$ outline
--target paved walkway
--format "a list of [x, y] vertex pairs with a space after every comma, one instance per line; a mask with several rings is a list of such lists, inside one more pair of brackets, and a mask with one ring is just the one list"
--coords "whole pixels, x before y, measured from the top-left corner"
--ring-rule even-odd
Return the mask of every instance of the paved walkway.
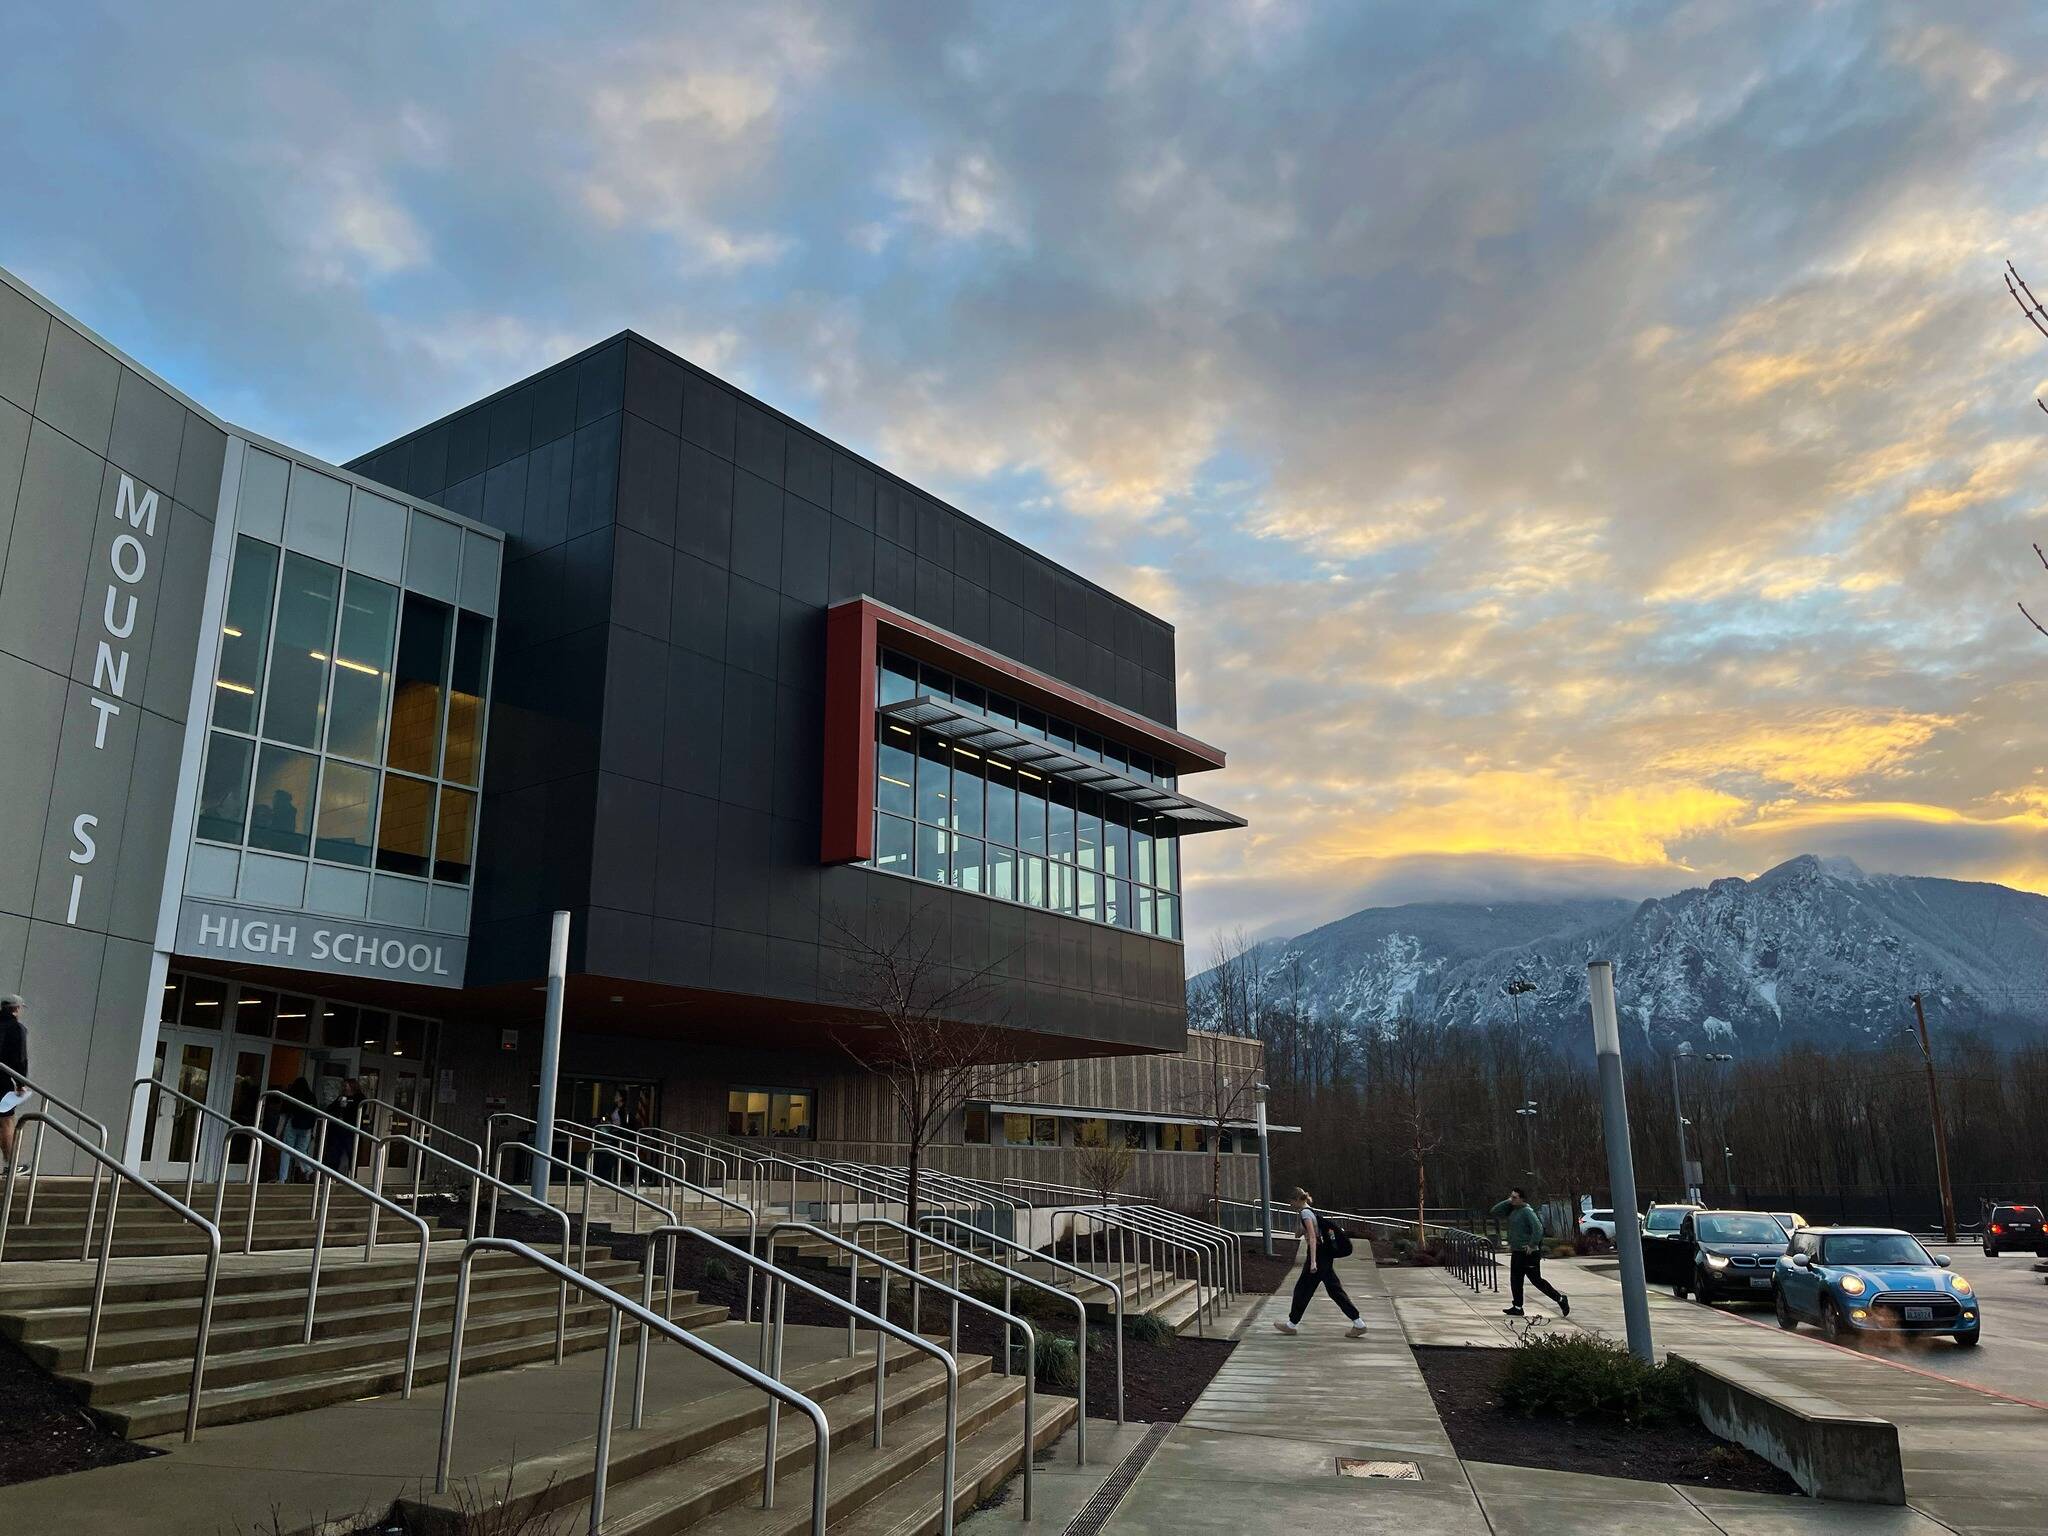
[[[1919, 1510], [1819, 1503], [1811, 1500], [1468, 1462], [1455, 1456], [1409, 1343], [1507, 1346], [1513, 1342], [1497, 1296], [1469, 1291], [1440, 1271], [1382, 1270], [1347, 1266], [1346, 1283], [1372, 1330], [1365, 1341], [1348, 1341], [1336, 1312], [1319, 1299], [1296, 1338], [1276, 1335], [1267, 1324], [1287, 1307], [1284, 1294], [1267, 1299], [1243, 1342], [1182, 1424], [1174, 1429], [1105, 1527], [1106, 1536], [1186, 1536], [1190, 1533], [1284, 1531], [1289, 1536], [1400, 1532], [1405, 1536], [1602, 1536], [1939, 1536], [1945, 1525]], [[2038, 1503], [2025, 1515], [1995, 1499], [1996, 1509], [1948, 1507], [1942, 1517], [1957, 1530], [2042, 1530]], [[1419, 1480], [1356, 1479], [1337, 1475], [1336, 1458], [1413, 1463]], [[1601, 1325], [1609, 1302], [1588, 1277], [1573, 1276], [1575, 1319]], [[1619, 1326], [1619, 1291], [1610, 1285], [1614, 1324]]]

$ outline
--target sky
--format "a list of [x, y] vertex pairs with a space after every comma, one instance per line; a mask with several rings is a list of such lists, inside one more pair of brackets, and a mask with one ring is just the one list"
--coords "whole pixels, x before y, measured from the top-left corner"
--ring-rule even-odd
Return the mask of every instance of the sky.
[[1176, 624], [1181, 723], [1231, 760], [1188, 788], [1252, 822], [1188, 846], [1189, 944], [1303, 929], [1367, 904], [1576, 891], [1655, 896], [1813, 851], [1885, 870], [2048, 887], [2048, 646], [2015, 605], [2048, 615], [2037, 488], [2048, 482], [2048, 346], [2004, 292], [2003, 263], [2048, 281], [2048, 11], [2010, 4], [1222, 3], [487, 5], [0, 4], [0, 263], [224, 416], [339, 461], [630, 326]]

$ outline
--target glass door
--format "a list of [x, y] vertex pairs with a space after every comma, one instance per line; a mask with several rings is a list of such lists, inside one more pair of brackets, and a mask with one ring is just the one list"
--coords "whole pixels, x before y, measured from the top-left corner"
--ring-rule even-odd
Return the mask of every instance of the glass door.
[[[145, 1123], [144, 1168], [150, 1176], [161, 1179], [182, 1176], [213, 1142], [199, 1110], [184, 1100], [153, 1093], [152, 1109]], [[155, 1077], [198, 1103], [210, 1104], [218, 1071], [221, 1037], [180, 1030], [164, 1030], [159, 1037], [155, 1067]]]

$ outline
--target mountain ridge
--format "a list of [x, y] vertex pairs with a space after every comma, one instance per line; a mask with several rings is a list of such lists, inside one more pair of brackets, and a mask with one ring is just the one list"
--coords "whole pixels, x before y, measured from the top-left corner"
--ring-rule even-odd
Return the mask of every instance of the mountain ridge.
[[[1513, 1022], [1575, 1050], [1587, 1039], [1586, 961], [1612, 959], [1623, 1027], [1655, 1046], [1679, 1041], [1764, 1052], [1795, 1044], [1872, 1045], [1909, 1025], [1911, 994], [1919, 990], [1943, 1029], [1977, 1029], [2004, 1045], [2042, 1037], [2048, 1006], [2048, 898], [1986, 882], [1867, 873], [1850, 861], [1804, 854], [1748, 879], [1730, 876], [1655, 899], [1565, 897], [1490, 903], [1432, 902], [1363, 909], [1291, 938], [1264, 940], [1252, 952], [1270, 999], [1299, 987], [1304, 1008], [1339, 1018], [1358, 1034], [1384, 1033], [1406, 1012], [1454, 1026]], [[1191, 1023], [1214, 1023], [1204, 972], [1188, 983]], [[1511, 979], [1530, 984], [1516, 999], [1504, 990]]]

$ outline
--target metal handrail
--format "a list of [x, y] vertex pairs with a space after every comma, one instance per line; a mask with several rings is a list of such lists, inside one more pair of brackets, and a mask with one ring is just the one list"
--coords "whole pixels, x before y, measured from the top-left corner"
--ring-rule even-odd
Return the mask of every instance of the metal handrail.
[[[261, 1124], [265, 1104], [276, 1099], [288, 1114], [301, 1111], [313, 1114], [317, 1121], [311, 1155], [291, 1148], [293, 1157], [324, 1167], [329, 1124], [338, 1125], [361, 1142], [366, 1142], [374, 1149], [371, 1158], [371, 1187], [381, 1194], [388, 1161], [387, 1136], [367, 1129], [361, 1125], [360, 1118], [353, 1121], [291, 1096], [284, 1089], [268, 1088], [258, 1095], [256, 1106], [256, 1122]], [[373, 1242], [377, 1215], [373, 1209], [371, 1220], [371, 1233]], [[353, 1165], [356, 1144], [352, 1142], [349, 1155]], [[360, 1117], [360, 1104], [355, 1113]], [[414, 1196], [417, 1201], [418, 1191], [416, 1186]]]
[[[97, 1132], [97, 1145], [103, 1152], [108, 1149], [109, 1131], [106, 1125], [62, 1098], [49, 1092], [24, 1074], [4, 1064], [0, 1064], [0, 1084], [10, 1079], [22, 1089], [70, 1115], [84, 1126]], [[82, 1239], [80, 1261], [89, 1256], [91, 1235], [96, 1220], [102, 1174], [101, 1166], [95, 1162], [87, 1216]], [[24, 1212], [24, 1226], [32, 1224], [40, 1169], [42, 1138], [38, 1136], [29, 1171], [29, 1190]], [[19, 1171], [18, 1157], [4, 1174], [10, 1186]]]
[[[1434, 1241], [1447, 1249], [1451, 1258], [1443, 1267], [1475, 1291], [1483, 1289], [1498, 1293], [1500, 1281], [1496, 1242], [1491, 1237], [1445, 1224], [1367, 1215], [1316, 1205], [1318, 1213], [1393, 1240], [1421, 1229], [1424, 1241]], [[1273, 1202], [1268, 1206], [1276, 1225], [1292, 1226], [1292, 1207]], [[1230, 1201], [1226, 1204], [1245, 1206], [1256, 1215], [1258, 1207], [1255, 1203]]]
[[[339, 1182], [370, 1200], [374, 1210], [381, 1206], [417, 1226], [419, 1246], [412, 1311], [409, 1322], [401, 1396], [408, 1399], [412, 1396], [431, 1241], [430, 1229], [421, 1217], [332, 1169], [323, 1168], [316, 1178], [329, 1184]], [[315, 1228], [308, 1279], [308, 1293], [302, 1329], [302, 1344], [312, 1344], [326, 1228], [327, 1202], [316, 1198]], [[283, 1148], [284, 1143], [256, 1126], [237, 1124], [222, 1139], [222, 1175], [215, 1188], [215, 1216], [217, 1225], [226, 1188], [225, 1170], [232, 1142], [238, 1134]], [[262, 1180], [250, 1178], [249, 1226], [244, 1253], [253, 1251], [255, 1197]], [[366, 1245], [365, 1262], [372, 1258], [373, 1248]]]
[[[938, 1360], [947, 1382], [945, 1449], [945, 1485], [942, 1493], [941, 1536], [949, 1536], [953, 1522], [953, 1480], [958, 1422], [958, 1362], [936, 1344], [886, 1318], [886, 1297], [880, 1313], [869, 1311], [775, 1265], [769, 1258], [739, 1248], [700, 1228], [680, 1225], [651, 1233], [648, 1253], [643, 1262], [643, 1303], [651, 1297], [653, 1238], [666, 1236], [672, 1264], [676, 1238], [692, 1237], [745, 1264], [751, 1277], [758, 1270], [765, 1278], [760, 1357], [763, 1367], [775, 1375], [781, 1371], [787, 1291], [790, 1287], [849, 1314], [849, 1357], [858, 1353], [853, 1330], [863, 1320], [876, 1330], [875, 1405], [871, 1435], [874, 1448], [883, 1448], [887, 1359], [885, 1336], [895, 1338]], [[763, 1508], [772, 1508], [777, 1415], [771, 1403], [768, 1426]], [[634, 1427], [640, 1427], [639, 1401], [644, 1392], [644, 1375], [636, 1374]]]
[[[706, 1167], [706, 1173], [702, 1176], [708, 1184], [708, 1167], [715, 1163], [719, 1170], [719, 1182], [721, 1186], [731, 1183], [731, 1158], [701, 1138], [692, 1138], [687, 1135], [656, 1126], [643, 1128], [642, 1132], [674, 1147], [685, 1157], [694, 1156]], [[699, 1145], [690, 1145], [694, 1139]]]
[[[435, 1136], [457, 1143], [476, 1154], [471, 1166], [479, 1170], [483, 1169], [485, 1152], [480, 1144], [440, 1126], [417, 1110], [407, 1110], [381, 1098], [365, 1097], [362, 1104], [376, 1106], [388, 1112], [382, 1122], [385, 1128], [381, 1134], [388, 1139], [392, 1136], [391, 1117], [401, 1117], [428, 1132], [430, 1136], [412, 1139], [428, 1141]], [[418, 1195], [418, 1182], [416, 1178], [415, 1185], [415, 1200]]]
[[[1032, 1467], [1035, 1461], [1035, 1407], [1036, 1331], [1028, 1321], [861, 1245], [852, 1239], [806, 1221], [788, 1220], [771, 1226], [765, 1240], [772, 1254], [776, 1233], [799, 1230], [853, 1255], [863, 1254], [875, 1263], [880, 1275], [877, 1312], [886, 1317], [888, 1309], [888, 1275], [895, 1274], [906, 1278], [916, 1295], [918, 1286], [931, 1289], [1003, 1321], [1006, 1329], [1004, 1340], [1006, 1352], [1012, 1345], [1006, 1328], [1012, 1327], [1022, 1330], [1030, 1369], [1025, 1373], [1023, 1397], [1024, 1434], [1022, 1456], [1022, 1519], [1027, 1523], [1032, 1519], [1033, 1487]], [[951, 1531], [950, 1493], [955, 1467], [953, 1425], [948, 1428], [944, 1473], [948, 1496], [942, 1535]]]
[[[646, 1360], [648, 1332], [657, 1332], [766, 1393], [777, 1406], [785, 1402], [807, 1414], [814, 1431], [812, 1536], [824, 1536], [828, 1512], [830, 1425], [824, 1412], [813, 1400], [730, 1355], [659, 1314], [518, 1240], [483, 1236], [469, 1240], [460, 1258], [436, 1469], [435, 1492], [448, 1492], [461, 1363], [473, 1261], [479, 1252], [507, 1252], [554, 1274], [559, 1281], [603, 1302], [611, 1309], [606, 1339], [588, 1531], [596, 1536], [603, 1524], [622, 1320], [630, 1316], [642, 1329], [641, 1359]], [[773, 1462], [771, 1457], [766, 1480], [772, 1502]]]
[[[188, 1444], [197, 1437], [204, 1369], [221, 1255], [219, 1226], [85, 1139], [40, 1111], [18, 1116], [18, 1131], [36, 1124], [38, 1148], [45, 1128], [55, 1131], [112, 1175], [108, 1197], [108, 1214], [95, 1275], [93, 1298], [89, 1312], [83, 1369], [90, 1372], [94, 1367], [122, 1181], [132, 1183], [168, 1210], [200, 1228], [208, 1244], [183, 1438]], [[8, 1179], [0, 1199], [0, 1237], [4, 1237], [13, 1197], [13, 1179]]]
[[[955, 1257], [952, 1270], [954, 1288], [960, 1288], [960, 1262], [963, 1258], [1004, 1276], [1004, 1313], [1009, 1314], [1013, 1300], [1012, 1287], [1015, 1281], [1050, 1295], [1072, 1301], [1077, 1310], [1077, 1397], [1079, 1408], [1076, 1422], [1077, 1462], [1085, 1467], [1085, 1428], [1087, 1416], [1087, 1305], [1078, 1294], [1027, 1274], [938, 1237], [885, 1217], [875, 1217], [856, 1222], [852, 1233], [856, 1241], [867, 1227], [888, 1228], [931, 1244]], [[958, 1351], [958, 1300], [952, 1304], [950, 1341], [955, 1355]], [[858, 1254], [850, 1257], [850, 1289], [858, 1290]], [[1026, 1372], [1035, 1381], [1036, 1362], [1035, 1353], [1027, 1361]], [[1003, 1374], [1009, 1374], [1010, 1362], [1006, 1356]]]
[[[1125, 1421], [1124, 1359], [1123, 1344], [1126, 1296], [1120, 1277], [1112, 1282], [1080, 1266], [1040, 1253], [1023, 1243], [961, 1222], [957, 1219], [934, 1213], [921, 1218], [921, 1224], [942, 1223], [1006, 1248], [1031, 1260], [1074, 1275], [1092, 1286], [1107, 1287], [1114, 1299], [1116, 1376], [1116, 1421], [1121, 1426]], [[1082, 1421], [1086, 1418], [1085, 1373], [1081, 1389]], [[1062, 1293], [1081, 1299], [1078, 1291]], [[1006, 1280], [1006, 1305], [1009, 1298]]]
[[[1222, 1227], [1158, 1205], [1139, 1197], [1113, 1197], [1108, 1203], [1123, 1209], [1143, 1213], [1205, 1247], [1214, 1249], [1222, 1264], [1219, 1271], [1220, 1287], [1227, 1296], [1242, 1291], [1242, 1255], [1235, 1236]], [[1066, 1196], [1079, 1195], [1096, 1204], [1105, 1203], [1099, 1193], [1039, 1180], [1007, 1178], [1002, 1181], [1005, 1185], [1042, 1188]]]
[[[974, 1189], [969, 1183], [935, 1169], [921, 1168], [919, 1172], [920, 1196], [928, 1189], [942, 1197], [950, 1196], [952, 1204], [966, 1204], [971, 1211], [984, 1205], [988, 1208], [991, 1231], [999, 1224], [999, 1211], [1005, 1206], [995, 1196]], [[876, 1164], [840, 1163], [831, 1165], [836, 1168], [852, 1168], [881, 1183], [894, 1185], [901, 1191], [900, 1200], [908, 1209], [909, 1178], [907, 1169]], [[1014, 1229], [1015, 1204], [1010, 1202]]]
[[[636, 1204], [635, 1217], [637, 1223], [637, 1206], [644, 1206], [667, 1218], [672, 1225], [678, 1220], [673, 1210], [590, 1172], [587, 1166], [579, 1171], [573, 1162], [532, 1147], [521, 1147], [527, 1154], [570, 1172], [580, 1172], [584, 1180], [584, 1207], [580, 1217], [579, 1266], [587, 1269], [589, 1245], [589, 1193], [592, 1185], [597, 1185], [611, 1190]], [[497, 1156], [501, 1163], [505, 1153], [521, 1144], [505, 1143], [499, 1146]]]
[[[481, 1185], [492, 1185], [491, 1234], [495, 1236], [498, 1194], [503, 1190], [536, 1206], [561, 1223], [562, 1262], [568, 1263], [571, 1246], [571, 1224], [565, 1211], [532, 1195], [530, 1191], [496, 1178], [414, 1138], [394, 1133], [390, 1139], [399, 1144], [410, 1145], [424, 1155], [439, 1159], [471, 1179], [471, 1200], [465, 1239], [472, 1240], [477, 1236], [476, 1227]], [[565, 1355], [567, 1312], [567, 1289], [565, 1285], [558, 1287], [557, 1325], [555, 1364], [563, 1363]]]
[[1080, 1208], [1072, 1214], [1084, 1215], [1110, 1226], [1123, 1225], [1126, 1229], [1159, 1245], [1189, 1255], [1192, 1262], [1196, 1304], [1194, 1316], [1198, 1337], [1205, 1337], [1204, 1317], [1218, 1306], [1216, 1296], [1204, 1297], [1204, 1250], [1193, 1242], [1125, 1221], [1122, 1207], [1097, 1205], [1091, 1208]]

